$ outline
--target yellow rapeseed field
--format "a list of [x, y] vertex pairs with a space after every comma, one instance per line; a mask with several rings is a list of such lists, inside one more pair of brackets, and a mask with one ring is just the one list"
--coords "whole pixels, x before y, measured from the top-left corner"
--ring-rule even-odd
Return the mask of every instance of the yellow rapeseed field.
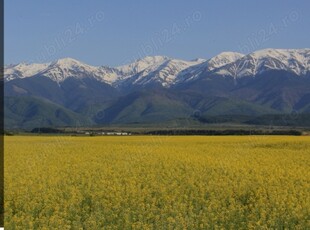
[[310, 229], [310, 137], [262, 136], [231, 136], [227, 137], [187, 136], [138, 136], [116, 137], [14, 136], [5, 138], [5, 229], [265, 229], [269, 228], [280, 229]]

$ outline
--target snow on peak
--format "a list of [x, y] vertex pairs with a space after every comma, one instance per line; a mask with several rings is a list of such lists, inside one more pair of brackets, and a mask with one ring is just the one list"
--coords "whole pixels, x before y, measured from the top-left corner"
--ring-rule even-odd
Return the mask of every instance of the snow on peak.
[[4, 70], [4, 72], [5, 80], [8, 81], [18, 78], [23, 78], [30, 77], [37, 74], [43, 70], [48, 67], [49, 63], [35, 63], [31, 64], [23, 63], [19, 63], [21, 64], [7, 66]]
[[59, 59], [51, 63], [51, 65], [57, 65], [61, 66], [65, 68], [70, 68], [74, 66], [80, 66], [87, 65], [75, 59], [71, 58], [61, 58], [63, 59]]
[[172, 85], [176, 82], [178, 74], [185, 69], [198, 64], [201, 62], [199, 61], [186, 61], [175, 59], [167, 59], [162, 64], [150, 66], [137, 74], [133, 80], [132, 84], [143, 85], [153, 83], [158, 83], [165, 87], [168, 87]]
[[74, 59], [70, 58], [62, 58], [64, 59], [59, 59], [53, 62], [42, 72], [41, 73], [42, 75], [48, 77], [53, 80], [59, 83], [70, 77], [80, 78], [88, 76], [95, 76], [95, 74], [93, 74], [97, 69], [97, 67], [94, 67], [83, 63]]
[[199, 58], [191, 61], [185, 61], [171, 58], [164, 56], [148, 56], [137, 60], [131, 63], [114, 68], [101, 66], [101, 67], [91, 66], [71, 58], [63, 58], [50, 63], [38, 64], [39, 63], [29, 64], [23, 63], [5, 66], [4, 73], [4, 78], [6, 82], [18, 78], [23, 78], [41, 75], [59, 83], [70, 77], [81, 79], [84, 78], [93, 78], [117, 87], [121, 85], [134, 84], [141, 85], [154, 83], [158, 83], [165, 87], [183, 82], [190, 81], [198, 77], [212, 74], [230, 76], [236, 78], [247, 76], [253, 76], [268, 70], [283, 70], [294, 73], [300, 76], [305, 75], [310, 72], [310, 49], [264, 49], [245, 55], [235, 52], [223, 52], [208, 60], [200, 59]]
[[239, 59], [245, 56], [245, 55], [240, 53], [234, 52], [223, 52], [211, 58], [207, 61], [208, 68], [211, 72], [214, 69], [221, 67], [230, 63], [234, 62]]
[[150, 64], [161, 62], [166, 61], [172, 59], [166, 56], [147, 56], [143, 58], [137, 60], [137, 62], [144, 62]]
[[240, 53], [234, 52], [223, 52], [205, 61], [192, 66], [180, 72], [178, 75], [177, 83], [190, 81], [195, 79], [201, 75], [203, 73], [208, 73], [212, 71], [228, 64], [232, 63], [241, 58], [245, 56], [244, 55]]
[[59, 59], [49, 64], [47, 68], [43, 71], [40, 74], [51, 79], [59, 84], [68, 78], [71, 77], [79, 79], [86, 78], [93, 78], [99, 81], [105, 82], [106, 83], [111, 84], [117, 79], [117, 75], [116, 71], [112, 68], [106, 67], [100, 67], [92, 66], [71, 58], [62, 58], [64, 59]]
[[310, 49], [266, 49], [264, 50], [257, 51], [251, 54], [250, 55], [255, 57], [259, 59], [266, 58], [268, 57], [280, 60], [285, 63], [289, 65], [290, 60], [294, 60], [298, 62], [303, 63], [306, 61], [309, 61], [310, 57]]
[[297, 75], [303, 75], [310, 71], [310, 49], [262, 49], [249, 54], [239, 59], [233, 63], [218, 70], [217, 73], [221, 75], [229, 75], [235, 77], [254, 76], [265, 71], [270, 70], [283, 70], [294, 73]]
[[118, 70], [125, 76], [131, 76], [136, 74], [152, 66], [158, 66], [165, 62], [166, 61], [171, 59], [165, 56], [148, 56], [137, 60], [132, 63], [124, 65], [115, 68]]
[[303, 75], [307, 73], [310, 69], [310, 49], [264, 49], [252, 53], [247, 55], [248, 59], [252, 59], [252, 61], [257, 68], [253, 73], [254, 74], [259, 73], [257, 72], [262, 72], [268, 69], [280, 69], [292, 72], [298, 75]]
[[193, 62], [201, 63], [206, 61], [206, 59], [201, 58], [197, 58], [190, 61]]

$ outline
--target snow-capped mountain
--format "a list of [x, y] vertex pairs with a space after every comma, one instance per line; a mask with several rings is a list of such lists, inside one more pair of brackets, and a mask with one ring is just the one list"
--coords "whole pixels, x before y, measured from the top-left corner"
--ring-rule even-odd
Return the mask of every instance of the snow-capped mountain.
[[129, 64], [123, 65], [115, 68], [120, 72], [120, 74], [124, 77], [132, 76], [146, 69], [151, 68], [155, 69], [165, 62], [171, 59], [165, 56], [147, 56], [147, 57], [140, 59], [137, 60]]
[[104, 66], [97, 67], [86, 64], [71, 58], [60, 59], [50, 63], [38, 64], [27, 64], [23, 63], [16, 65], [7, 66], [4, 71], [5, 81], [9, 81], [20, 78], [25, 78], [35, 76], [44, 76], [49, 78], [59, 84], [70, 77], [81, 79], [86, 77], [95, 79], [108, 84], [114, 87], [128, 87], [134, 85], [138, 86], [145, 85], [159, 84], [167, 88], [181, 83], [185, 83], [212, 74], [237, 78], [250, 76], [254, 76], [269, 70], [283, 70], [301, 76], [306, 75], [310, 70], [310, 49], [264, 49], [245, 55], [235, 52], [224, 52], [207, 60], [202, 59], [198, 59], [191, 61], [178, 60], [163, 56], [150, 56], [140, 59], [129, 64], [113, 68]]
[[217, 69], [215, 73], [219, 75], [231, 76], [235, 78], [250, 76], [254, 76], [262, 73], [269, 70], [282, 70], [293, 73], [300, 76], [306, 75], [310, 70], [310, 49], [263, 49], [265, 50], [260, 50], [247, 55], [229, 64]]
[[215, 69], [219, 68], [228, 64], [236, 61], [244, 56], [245, 55], [240, 53], [234, 52], [223, 52], [218, 55], [212, 58], [207, 61], [207, 65], [208, 71], [211, 71]]
[[30, 77], [37, 74], [38, 73], [48, 67], [49, 64], [47, 63], [39, 64], [35, 63], [31, 64], [21, 63], [20, 64], [14, 65], [10, 65], [5, 68], [4, 71], [5, 80], [8, 81], [13, 80], [19, 78], [23, 78]]
[[96, 80], [111, 84], [119, 77], [117, 71], [112, 68], [108, 67], [97, 67], [86, 64], [71, 58], [64, 58], [51, 63], [43, 70], [39, 74], [43, 76], [47, 77], [58, 83], [62, 82], [69, 77], [78, 78], [78, 79], [88, 77], [96, 79]]
[[111, 84], [117, 79], [119, 75], [117, 70], [109, 67], [97, 67], [86, 64], [74, 59], [70, 58], [63, 58], [50, 63], [38, 64], [27, 64], [23, 63], [16, 65], [12, 65], [5, 69], [4, 73], [4, 77], [5, 81], [13, 80], [19, 78], [24, 78], [36, 76], [40, 75], [41, 76], [47, 77], [56, 82], [61, 83], [69, 77], [77, 78], [81, 78], [90, 77], [106, 83]]
[[[239, 119], [240, 115], [249, 116], [251, 122], [254, 116], [267, 115], [281, 113], [287, 114], [296, 111], [300, 114], [305, 113], [305, 118], [302, 122], [309, 120], [310, 106], [310, 49], [289, 50], [267, 49], [258, 51], [245, 55], [233, 52], [225, 52], [207, 60], [201, 59], [186, 61], [161, 56], [147, 57], [119, 67], [92, 66], [70, 58], [60, 59], [50, 63], [40, 64], [26, 64], [10, 65], [5, 67], [5, 82], [4, 87], [6, 119], [12, 125], [19, 124], [20, 127], [29, 127], [61, 125], [76, 125], [77, 119], [96, 125], [115, 123], [154, 123], [184, 119], [188, 120], [193, 112], [199, 110], [203, 123], [208, 116], [231, 115]], [[37, 118], [39, 122], [33, 122]]]
[[235, 52], [223, 52], [218, 55], [202, 62], [201, 63], [185, 69], [178, 74], [176, 83], [180, 83], [190, 81], [195, 79], [204, 73], [208, 73], [223, 66], [225, 66], [236, 61], [244, 56], [243, 54]]
[[155, 64], [151, 65], [144, 69], [131, 76], [128, 76], [126, 81], [122, 82], [122, 81], [119, 82], [120, 84], [125, 83], [126, 85], [130, 84], [131, 85], [144, 85], [159, 84], [165, 87], [169, 87], [175, 83], [177, 79], [178, 74], [183, 70], [195, 65], [200, 64], [202, 60], [201, 59], [194, 61], [186, 61], [174, 59], [163, 58], [162, 61], [158, 62]]
[[25, 78], [39, 75], [47, 77], [59, 84], [68, 78], [71, 77], [79, 79], [89, 77], [116, 87], [126, 83], [141, 85], [146, 84], [150, 84], [155, 82], [167, 87], [174, 83], [175, 78], [179, 72], [191, 66], [201, 63], [205, 59], [198, 59], [195, 61], [186, 61], [173, 59], [163, 56], [155, 56], [153, 57], [146, 57], [129, 64], [114, 68], [103, 66], [97, 67], [86, 64], [71, 58], [60, 59], [50, 63], [40, 64], [21, 64], [9, 67], [5, 69], [5, 81], [9, 81], [18, 78]]

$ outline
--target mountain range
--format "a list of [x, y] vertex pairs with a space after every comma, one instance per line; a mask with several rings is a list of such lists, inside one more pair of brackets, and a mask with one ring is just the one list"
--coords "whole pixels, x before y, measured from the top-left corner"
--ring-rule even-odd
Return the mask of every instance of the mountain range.
[[50, 63], [21, 63], [14, 65], [7, 65], [4, 70], [5, 122], [5, 128], [32, 128], [40, 126], [87, 126], [113, 124], [160, 124], [178, 121], [201, 122], [210, 122], [216, 120], [220, 122], [233, 122], [234, 120], [251, 123], [258, 117], [271, 116], [282, 114], [302, 114], [303, 119], [310, 111], [310, 49], [264, 49], [246, 55], [235, 52], [224, 52], [207, 60], [199, 58], [191, 61], [180, 60], [162, 56], [149, 56], [120, 67], [92, 66], [71, 58], [60, 59]]

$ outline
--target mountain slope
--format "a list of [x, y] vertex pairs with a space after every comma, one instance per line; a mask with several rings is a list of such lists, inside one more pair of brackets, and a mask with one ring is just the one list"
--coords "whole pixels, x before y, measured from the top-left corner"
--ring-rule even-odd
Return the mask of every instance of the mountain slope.
[[170, 92], [163, 89], [158, 90], [147, 90], [137, 91], [129, 94], [123, 97], [118, 98], [111, 106], [105, 109], [100, 113], [104, 115], [98, 119], [94, 121], [101, 124], [110, 123], [155, 123], [162, 122], [173, 119], [186, 116], [191, 113], [191, 108], [174, 94]]
[[86, 118], [63, 107], [53, 103], [49, 101], [38, 98], [32, 97], [5, 97], [4, 104], [5, 128], [12, 128], [10, 129], [18, 128], [31, 129], [35, 127], [46, 127], [69, 126], [74, 126], [82, 124], [85, 125], [91, 125], [92, 121]]
[[21, 96], [25, 97], [29, 96], [40, 97], [61, 105], [65, 107], [74, 111], [82, 111], [84, 107], [96, 103], [104, 103], [119, 95], [118, 91], [110, 85], [92, 78], [81, 78], [67, 77], [63, 82], [57, 82], [43, 75], [38, 75], [22, 79], [18, 79], [10, 81], [5, 83], [4, 88], [4, 92], [5, 96]]

